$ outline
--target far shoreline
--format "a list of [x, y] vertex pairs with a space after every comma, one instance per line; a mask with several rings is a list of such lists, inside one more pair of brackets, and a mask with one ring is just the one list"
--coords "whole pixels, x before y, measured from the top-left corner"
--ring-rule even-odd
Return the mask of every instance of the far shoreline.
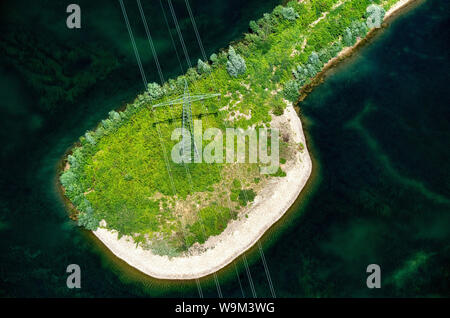
[[[196, 274], [190, 273], [183, 275], [176, 274], [168, 275], [162, 275], [148, 269], [147, 266], [138, 260], [133, 260], [133, 256], [128, 255], [131, 247], [133, 248], [134, 243], [127, 242], [123, 244], [118, 244], [117, 235], [100, 228], [93, 232], [96, 238], [100, 241], [117, 257], [132, 267], [147, 275], [157, 279], [177, 280], [189, 280], [208, 276], [226, 267], [240, 255], [244, 254], [249, 250], [254, 247], [257, 242], [281, 219], [297, 200], [301, 193], [311, 174], [312, 166], [310, 157], [307, 149], [307, 145], [299, 115], [296, 116], [300, 124], [298, 132], [301, 134], [306, 153], [310, 163], [309, 171], [302, 185], [298, 184], [297, 187], [298, 192], [293, 199], [289, 198], [286, 202], [286, 206], [283, 207], [284, 211], [266, 228], [243, 250], [239, 250], [231, 259], [213, 267], [206, 271], [197, 272]], [[400, 0], [386, 13], [382, 28], [371, 30], [366, 37], [357, 41], [354, 46], [345, 48], [340, 52], [338, 56], [327, 63], [322, 70], [312, 81], [312, 83], [307, 85], [301, 89], [299, 99], [296, 105], [300, 102], [317, 86], [322, 83], [328, 71], [350, 56], [370, 41], [379, 31], [384, 29], [386, 23], [387, 23], [415, 3], [421, 2], [418, 0]], [[65, 205], [70, 209], [72, 217], [76, 214], [76, 210], [64, 195], [64, 190], [58, 179], [58, 187], [59, 191], [63, 197]], [[58, 167], [58, 174], [64, 167], [67, 156], [73, 147], [71, 147], [64, 155]], [[286, 112], [293, 110], [290, 105], [286, 110]], [[130, 253], [136, 253], [136, 248]], [[161, 264], [154, 267], [165, 266]]]
[[425, 0], [400, 0], [386, 12], [383, 22], [380, 28], [371, 29], [364, 38], [360, 39], [351, 47], [345, 47], [338, 55], [327, 62], [319, 73], [313, 78], [311, 82], [300, 89], [300, 95], [295, 105], [297, 105], [305, 99], [314, 89], [314, 88], [323, 83], [326, 77], [331, 70], [352, 56], [365, 46], [369, 44], [376, 35], [383, 31], [389, 26], [388, 24], [398, 16], [408, 10], [414, 5], [418, 4]]

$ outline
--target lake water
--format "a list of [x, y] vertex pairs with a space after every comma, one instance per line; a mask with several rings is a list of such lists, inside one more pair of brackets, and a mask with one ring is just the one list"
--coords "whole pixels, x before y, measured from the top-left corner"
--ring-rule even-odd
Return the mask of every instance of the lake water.
[[[449, 1], [430, 0], [401, 15], [352, 58], [338, 66], [299, 106], [314, 164], [313, 176], [292, 211], [262, 239], [263, 248], [277, 297], [449, 296], [450, 232], [450, 151], [448, 145], [450, 139], [449, 48]], [[118, 2], [97, 1], [95, 7], [87, 1], [79, 1], [82, 11], [82, 29], [77, 31], [65, 29], [65, 6], [47, 4], [39, 11], [31, 1], [20, 1], [2, 5], [1, 41], [7, 41], [8, 33], [24, 28], [32, 38], [52, 40], [57, 47], [78, 47], [82, 52], [111, 51], [116, 59], [116, 67], [103, 78], [99, 78], [74, 100], [51, 104], [50, 110], [38, 106], [39, 90], [31, 86], [10, 62], [2, 59], [0, 74], [2, 160], [0, 203], [0, 296], [171, 297], [199, 297], [195, 283], [160, 281], [148, 278], [116, 258], [87, 232], [77, 227], [69, 218], [55, 186], [57, 164], [62, 155], [85, 130], [93, 127], [112, 109], [120, 107], [142, 89], [140, 77]], [[258, 18], [276, 5], [279, 1], [234, 1], [191, 2], [208, 55], [226, 45], [246, 30], [249, 20]], [[158, 3], [143, 4], [166, 78], [181, 72]], [[219, 273], [218, 277], [224, 297], [251, 297], [248, 276], [239, 257], [236, 269], [232, 266]], [[148, 78], [156, 81], [157, 75], [135, 2], [125, 2]], [[253, 250], [246, 254], [257, 297], [270, 297], [270, 290], [258, 251]], [[173, 1], [192, 61], [201, 56], [183, 3]], [[82, 273], [82, 289], [67, 290], [65, 268], [70, 263], [80, 264]], [[370, 290], [366, 287], [366, 266], [373, 263], [380, 264], [382, 273], [382, 289]], [[212, 278], [200, 280], [205, 296], [217, 297], [216, 288]], [[72, 67], [72, 71], [84, 66], [81, 62]], [[42, 30], [38, 36], [32, 29]]]

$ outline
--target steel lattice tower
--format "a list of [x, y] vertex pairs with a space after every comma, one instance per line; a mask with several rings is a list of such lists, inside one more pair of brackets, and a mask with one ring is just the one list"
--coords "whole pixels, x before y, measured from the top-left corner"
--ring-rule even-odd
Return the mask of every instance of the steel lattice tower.
[[194, 135], [194, 127], [193, 125], [191, 104], [193, 101], [197, 101], [219, 96], [221, 95], [217, 93], [213, 94], [209, 94], [191, 95], [186, 80], [185, 81], [184, 93], [176, 99], [153, 105], [153, 108], [178, 104], [183, 104], [182, 111], [182, 145], [180, 153], [184, 163], [194, 162], [193, 161], [198, 152], [197, 148], [195, 144]]
[[182, 120], [182, 140], [181, 155], [183, 159], [183, 162], [192, 162], [194, 158], [192, 157], [199, 154], [195, 144], [193, 126], [191, 105], [189, 89], [185, 81], [185, 85], [183, 97]]

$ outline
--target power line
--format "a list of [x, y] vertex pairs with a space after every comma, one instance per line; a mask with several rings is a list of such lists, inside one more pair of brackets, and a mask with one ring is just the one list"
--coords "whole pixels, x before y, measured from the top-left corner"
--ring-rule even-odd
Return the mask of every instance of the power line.
[[[187, 82], [185, 85], [185, 92], [183, 96], [183, 129], [185, 129], [185, 115], [189, 117], [191, 115], [190, 106], [190, 100], [186, 100], [186, 94]], [[219, 282], [218, 281], [216, 273], [214, 273], [214, 277], [219, 297], [222, 298], [222, 294]], [[191, 192], [193, 192], [193, 184], [191, 175], [188, 168], [185, 163], [185, 169], [188, 176], [189, 181], [191, 189]], [[146, 20], [142, 8], [141, 4], [139, 0], [137, 0], [142, 19], [144, 24], [146, 24]], [[151, 47], [155, 48], [154, 47], [152, 38], [150, 36], [150, 32], [147, 32], [147, 34]], [[198, 279], [196, 279], [197, 286], [200, 292], [201, 291], [201, 287]], [[205, 231], [203, 222], [201, 222], [202, 227], [205, 237], [207, 232]], [[152, 51], [155, 55], [155, 61], [159, 61], [156, 56], [156, 51]], [[189, 106], [189, 110], [186, 110], [186, 102]], [[160, 75], [161, 80], [163, 81], [162, 72]], [[204, 297], [202, 293], [199, 293], [200, 297]], [[170, 112], [172, 118], [173, 119], [172, 113]], [[185, 49], [185, 51], [187, 57], [187, 52]], [[159, 127], [157, 124], [158, 129], [159, 131]], [[165, 152], [165, 147], [163, 151]], [[147, 28], [148, 31], [148, 25]], [[184, 45], [184, 40], [183, 43]], [[181, 62], [180, 65], [181, 67]], [[189, 96], [189, 91], [188, 94]]]
[[153, 56], [154, 57], [158, 72], [161, 82], [162, 86], [164, 82], [164, 78], [160, 65], [156, 52], [154, 44], [150, 33], [146, 19], [144, 14], [142, 8], [140, 0], [137, 0], [137, 2], [142, 20], [144, 25], [145, 30], [149, 41]]
[[[136, 46], [132, 32], [123, 2], [123, 0], [119, 0], [121, 8], [126, 24], [127, 28], [132, 44], [133, 48], [137, 61], [141, 74], [145, 89], [147, 89], [147, 82], [140, 58], [139, 53]], [[175, 186], [173, 180], [170, 169], [170, 165], [166, 156], [167, 156], [166, 149], [164, 143], [162, 139], [161, 133], [158, 125], [156, 126], [160, 142], [161, 148], [162, 146], [164, 160], [171, 184], [172, 190], [173, 195], [175, 196], [176, 192]], [[196, 279], [196, 283], [198, 291], [200, 298], [203, 298], [203, 294], [200, 283], [198, 279]], [[140, 5], [140, 2], [137, 3]]]
[[189, 67], [192, 67], [192, 65], [190, 61], [190, 58], [187, 51], [184, 40], [182, 36], [181, 32], [172, 4], [171, 0], [167, 0], [175, 25], [177, 31], [182, 47], [185, 57]]
[[122, 0], [119, 0], [122, 11], [126, 24], [127, 29], [131, 40], [135, 56], [137, 60], [138, 66], [141, 74], [145, 89], [147, 89], [147, 81], [142, 65], [135, 42], [133, 34], [131, 29], [126, 11], [124, 7], [123, 2]]
[[[195, 34], [201, 51], [204, 59], [207, 60], [206, 54], [203, 45], [201, 38], [199, 34], [198, 30], [189, 2], [189, 0], [185, 0], [185, 2]], [[258, 249], [262, 260], [266, 275], [269, 285], [271, 293], [273, 298], [276, 298], [276, 295], [273, 286], [270, 273], [267, 265], [263, 249], [262, 249], [259, 239], [258, 242]], [[247, 201], [248, 201], [247, 195], [244, 190], [244, 195]], [[215, 78], [213, 74], [212, 75], [214, 81], [215, 83]]]

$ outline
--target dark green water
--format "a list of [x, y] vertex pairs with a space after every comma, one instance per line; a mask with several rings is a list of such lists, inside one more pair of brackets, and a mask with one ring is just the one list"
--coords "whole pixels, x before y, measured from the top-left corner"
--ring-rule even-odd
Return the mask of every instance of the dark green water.
[[[449, 126], [449, 20], [450, 4], [446, 1], [428, 1], [398, 18], [353, 58], [339, 66], [300, 106], [311, 152], [314, 157], [314, 176], [296, 207], [264, 240], [265, 254], [277, 297], [332, 296], [449, 296], [450, 241]], [[65, 29], [65, 8], [69, 2], [2, 2], [0, 33], [2, 47], [19, 47], [11, 42], [12, 34], [24, 33], [29, 38], [19, 41], [30, 54], [20, 58], [0, 58], [0, 104], [2, 131], [0, 215], [0, 296], [168, 297], [198, 296], [195, 284], [163, 282], [147, 278], [110, 255], [100, 244], [70, 221], [55, 186], [55, 174], [58, 161], [68, 147], [87, 129], [91, 128], [111, 110], [131, 99], [143, 87], [118, 2], [104, 1], [78, 1], [82, 9], [82, 30], [74, 31]], [[207, 54], [225, 46], [245, 30], [248, 22], [274, 7], [279, 1], [236, 1], [191, 1]], [[170, 42], [158, 2], [144, 5], [166, 77], [180, 72], [177, 59]], [[157, 75], [134, 1], [125, 1], [148, 78], [156, 81]], [[257, 296], [270, 296], [270, 291], [258, 253], [249, 253], [250, 268]], [[182, 1], [174, 1], [192, 60], [196, 60], [200, 54]], [[232, 267], [218, 275], [224, 297], [243, 296]], [[80, 264], [82, 272], [82, 289], [77, 291], [65, 288], [66, 266], [71, 263]], [[382, 288], [377, 291], [365, 288], [366, 266], [372, 263], [380, 264], [382, 272]], [[42, 76], [39, 63], [48, 67], [55, 63], [61, 66], [63, 76], [57, 82], [47, 83]], [[239, 259], [238, 268], [245, 295], [251, 295], [246, 274]], [[201, 282], [206, 296], [217, 297], [215, 285], [208, 279]], [[94, 63], [103, 52], [111, 53], [110, 59], [103, 66]], [[65, 92], [80, 88], [73, 98], [52, 89], [63, 85]], [[40, 97], [58, 95], [60, 99], [39, 101]], [[59, 58], [49, 58], [49, 51], [60, 50]], [[47, 58], [33, 59], [38, 50]], [[71, 82], [74, 74], [86, 74]], [[68, 56], [69, 51], [76, 51], [75, 56]]]

